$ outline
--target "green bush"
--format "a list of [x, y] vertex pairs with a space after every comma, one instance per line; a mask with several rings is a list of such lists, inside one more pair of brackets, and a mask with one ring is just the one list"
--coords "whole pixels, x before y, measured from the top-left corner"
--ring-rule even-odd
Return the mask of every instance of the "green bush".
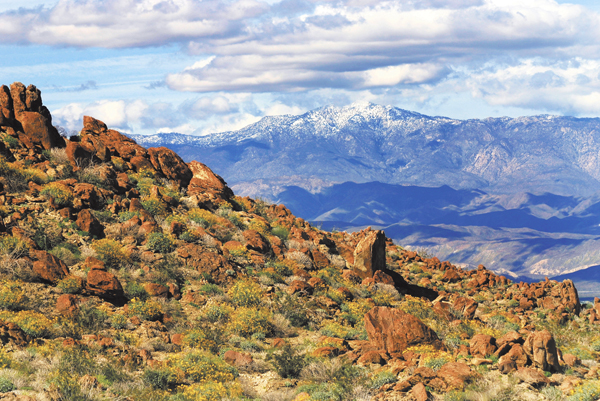
[[168, 253], [173, 250], [174, 242], [172, 238], [168, 235], [163, 233], [152, 233], [148, 236], [147, 243], [147, 247], [152, 250], [156, 252], [163, 253]]
[[111, 316], [111, 326], [116, 329], [122, 329], [126, 327], [127, 325], [127, 317], [124, 315], [120, 313], [116, 313]]
[[128, 308], [128, 313], [136, 316], [143, 320], [147, 320], [154, 321], [159, 319], [162, 315], [162, 309], [161, 305], [157, 302], [151, 299], [144, 301], [134, 298], [127, 304]]
[[271, 316], [269, 312], [265, 310], [258, 309], [254, 307], [239, 307], [232, 315], [227, 329], [232, 333], [237, 334], [241, 336], [248, 337], [256, 333], [264, 333], [266, 334], [271, 332], [271, 325], [269, 321]]
[[68, 294], [74, 294], [82, 291], [81, 280], [75, 277], [70, 276], [58, 282], [57, 286], [63, 293]]
[[5, 393], [10, 392], [16, 389], [15, 385], [13, 383], [10, 379], [4, 376], [0, 376], [0, 393]]
[[214, 323], [221, 321], [222, 322], [229, 320], [229, 318], [234, 309], [227, 305], [211, 305], [207, 307], [205, 314], [206, 319], [211, 322]]
[[382, 385], [394, 383], [397, 381], [397, 376], [393, 373], [389, 371], [382, 371], [377, 373], [372, 376], [369, 384], [369, 388], [374, 389], [379, 389]]
[[27, 301], [27, 297], [23, 288], [23, 283], [20, 281], [10, 281], [6, 280], [1, 283], [0, 288], [0, 308], [10, 310], [19, 310], [24, 308]]
[[296, 350], [291, 345], [287, 344], [282, 349], [280, 353], [274, 353], [268, 357], [277, 373], [283, 378], [298, 378], [302, 369], [303, 369], [306, 364], [305, 358], [301, 355], [297, 354]]
[[127, 256], [120, 243], [112, 239], [106, 238], [94, 242], [92, 246], [100, 260], [105, 263], [106, 266], [110, 268], [116, 268], [128, 260]]
[[206, 283], [208, 284], [204, 284], [201, 286], [199, 291], [205, 294], [210, 295], [223, 295], [223, 291], [218, 285], [210, 283]]
[[279, 238], [284, 241], [288, 239], [289, 235], [289, 231], [286, 227], [280, 226], [274, 226], [271, 231], [273, 235]]
[[120, 222], [124, 222], [127, 221], [136, 216], [140, 217], [140, 213], [137, 211], [123, 211], [118, 214], [118, 217]]
[[145, 301], [149, 296], [149, 295], [142, 285], [135, 281], [130, 281], [125, 284], [124, 290], [127, 298], [130, 299], [136, 298]]
[[156, 369], [146, 369], [143, 374], [142, 378], [144, 382], [151, 386], [152, 388], [162, 390], [167, 390], [172, 389], [176, 386], [177, 382], [177, 377], [176, 373], [172, 370], [167, 368], [160, 368]]
[[144, 209], [148, 211], [150, 214], [158, 216], [164, 216], [167, 212], [167, 207], [166, 203], [159, 199], [154, 197], [150, 197], [145, 199], [141, 202]]

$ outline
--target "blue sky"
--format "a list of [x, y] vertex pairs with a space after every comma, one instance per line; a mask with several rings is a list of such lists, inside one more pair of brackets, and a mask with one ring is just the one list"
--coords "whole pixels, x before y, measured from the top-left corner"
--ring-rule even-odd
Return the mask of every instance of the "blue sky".
[[78, 131], [84, 114], [100, 118], [113, 128], [133, 133], [179, 132], [200, 135], [240, 128], [270, 114], [297, 114], [329, 104], [343, 106], [359, 100], [395, 106], [431, 115], [443, 115], [460, 119], [541, 114], [600, 116], [600, 5], [593, 1], [509, 0], [347, 0], [207, 0], [23, 0], [16, 9], [14, 0], [0, 0], [0, 83], [7, 84], [18, 81], [41, 88], [44, 102], [53, 114], [55, 124]]

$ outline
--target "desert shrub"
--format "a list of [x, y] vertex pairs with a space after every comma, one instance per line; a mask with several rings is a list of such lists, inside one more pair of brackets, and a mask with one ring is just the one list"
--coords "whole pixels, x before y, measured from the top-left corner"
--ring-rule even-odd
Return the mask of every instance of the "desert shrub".
[[160, 303], [151, 299], [145, 301], [135, 298], [128, 303], [128, 314], [136, 316], [143, 320], [152, 320], [150, 321], [158, 320], [162, 315], [162, 309]]
[[199, 291], [207, 295], [223, 295], [223, 291], [218, 285], [210, 283], [206, 283], [208, 284], [204, 284], [200, 287]]
[[413, 315], [421, 320], [437, 319], [437, 316], [433, 310], [429, 302], [423, 299], [410, 296], [406, 296], [402, 303], [399, 307], [405, 312]]
[[74, 320], [84, 331], [89, 332], [94, 332], [104, 328], [104, 323], [108, 316], [107, 312], [103, 309], [99, 308], [92, 302], [88, 301], [79, 305], [79, 309], [77, 314], [75, 315]]
[[166, 390], [171, 389], [175, 387], [178, 381], [176, 373], [172, 369], [165, 367], [155, 369], [146, 369], [143, 374], [142, 378], [144, 382], [151, 386], [153, 389]]
[[0, 155], [0, 176], [4, 178], [4, 182], [8, 191], [15, 192], [20, 191], [24, 191], [28, 189], [28, 182], [32, 181], [38, 184], [44, 184], [47, 180], [47, 176], [42, 171], [31, 168], [24, 168], [19, 166], [15, 163], [8, 163], [4, 157]]
[[306, 312], [304, 311], [302, 305], [298, 301], [296, 297], [291, 296], [285, 293], [282, 298], [278, 299], [277, 309], [285, 318], [289, 320], [290, 324], [295, 327], [303, 327], [309, 323], [309, 319]]
[[15, 385], [13, 383], [8, 377], [4, 376], [0, 376], [0, 393], [5, 393], [10, 392], [16, 389]]
[[151, 233], [148, 237], [147, 244], [146, 244], [148, 248], [156, 252], [165, 253], [171, 252], [173, 248], [174, 244], [173, 238], [166, 234], [162, 233], [158, 233], [154, 232], [156, 233]]
[[366, 313], [374, 307], [373, 301], [366, 299], [358, 299], [358, 300], [346, 303], [342, 307], [342, 313], [341, 317], [353, 325], [363, 321]]
[[[250, 352], [257, 352], [262, 350], [262, 346], [257, 342], [252, 340], [245, 340], [241, 341], [239, 346], [243, 351]], [[259, 333], [254, 333], [257, 334]]]
[[317, 383], [305, 384], [298, 387], [298, 392], [307, 392], [310, 396], [309, 400], [322, 401], [342, 401], [347, 399], [349, 390], [351, 383], [343, 383], [338, 381], [334, 383]]
[[267, 268], [271, 268], [278, 274], [282, 276], [287, 276], [285, 277], [292, 275], [293, 271], [292, 270], [289, 266], [284, 263], [280, 262], [268, 262], [265, 267]]
[[71, 205], [73, 200], [73, 193], [71, 189], [66, 185], [58, 182], [52, 182], [43, 186], [40, 192], [41, 195], [47, 198], [52, 198], [54, 202], [57, 206], [64, 207]]
[[195, 348], [205, 350], [216, 350], [217, 346], [217, 342], [204, 330], [199, 328], [195, 328], [188, 331], [184, 336], [183, 340], [183, 344], [191, 348]]
[[219, 401], [225, 399], [236, 399], [242, 395], [242, 390], [238, 383], [229, 383], [225, 384], [217, 382], [205, 382], [207, 383], [195, 384], [186, 387], [182, 393], [183, 399], [182, 401], [195, 401], [199, 400], [206, 401]]
[[189, 381], [201, 383], [210, 382], [218, 382], [223, 383], [230, 382], [238, 377], [238, 373], [236, 369], [229, 365], [221, 359], [215, 356], [209, 354], [204, 351], [198, 351], [194, 350], [181, 355], [177, 355], [169, 358], [169, 362], [175, 371]]
[[144, 199], [141, 203], [145, 210], [146, 210], [151, 214], [157, 216], [164, 216], [167, 212], [167, 206], [165, 202], [155, 197], [149, 197]]
[[0, 308], [10, 310], [18, 310], [22, 309], [26, 306], [27, 298], [25, 292], [23, 288], [23, 282], [19, 281], [12, 281], [6, 280], [1, 283], [0, 288]]
[[26, 254], [28, 251], [28, 247], [26, 243], [22, 240], [16, 237], [12, 236], [4, 235], [6, 236], [0, 236], [0, 254], [11, 255], [15, 257], [19, 257]]
[[397, 376], [393, 373], [389, 371], [382, 371], [377, 373], [372, 376], [368, 387], [372, 389], [379, 389], [382, 385], [394, 383], [397, 381]]
[[202, 238], [202, 236], [198, 231], [194, 230], [186, 230], [178, 237], [182, 240], [187, 242], [192, 243], [196, 242]]
[[81, 252], [78, 247], [74, 245], [69, 243], [64, 242], [59, 244], [52, 248], [49, 252], [64, 262], [68, 266], [72, 266], [77, 263], [81, 260]]
[[111, 326], [116, 329], [122, 329], [126, 327], [127, 325], [127, 317], [124, 315], [120, 313], [116, 313], [111, 316]]
[[287, 240], [289, 236], [289, 231], [290, 230], [285, 227], [281, 226], [273, 226], [272, 230], [271, 231], [273, 235], [279, 238], [283, 241]]
[[57, 286], [63, 293], [68, 294], [74, 294], [80, 292], [82, 288], [81, 284], [81, 280], [75, 277], [70, 276], [58, 282]]
[[277, 373], [283, 378], [298, 378], [302, 370], [306, 364], [305, 359], [302, 355], [297, 354], [296, 350], [290, 345], [286, 344], [279, 353], [273, 353], [268, 357]]
[[237, 306], [246, 307], [255, 306], [259, 305], [263, 296], [263, 292], [260, 285], [250, 280], [238, 280], [231, 288], [228, 292], [228, 294], [231, 299]]
[[34, 338], [40, 338], [49, 334], [54, 323], [43, 314], [32, 311], [21, 311], [11, 316], [1, 316], [5, 320], [13, 322], [27, 334]]
[[324, 325], [320, 330], [321, 334], [325, 336], [346, 339], [353, 339], [360, 334], [360, 330], [348, 326], [344, 326], [338, 323], [332, 322]]
[[255, 333], [270, 333], [271, 329], [269, 320], [270, 318], [270, 312], [253, 307], [239, 307], [231, 316], [230, 321], [228, 324], [228, 331], [246, 337], [253, 335]]
[[247, 249], [242, 245], [229, 249], [229, 252], [231, 256], [235, 257], [248, 259], [249, 257], [249, 253]]
[[123, 211], [118, 214], [118, 218], [120, 222], [124, 222], [127, 221], [136, 216], [138, 217], [140, 216], [140, 212], [138, 211]]
[[447, 363], [453, 360], [450, 355], [443, 353], [436, 355], [426, 356], [423, 360], [423, 366], [428, 367], [436, 371], [437, 371], [443, 366]]
[[204, 209], [196, 208], [192, 208], [188, 213], [188, 218], [192, 221], [201, 226], [205, 228], [210, 228], [219, 221], [216, 216], [208, 211]]
[[116, 268], [120, 266], [123, 262], [127, 260], [127, 256], [121, 245], [118, 241], [112, 239], [107, 238], [95, 241], [92, 245], [92, 247], [101, 261], [105, 263], [106, 266], [112, 268]]
[[384, 291], [378, 291], [372, 297], [373, 301], [376, 306], [391, 306], [394, 301], [395, 301], [395, 297], [390, 292]]
[[125, 284], [124, 289], [125, 294], [128, 299], [132, 299], [136, 298], [140, 300], [144, 301], [150, 296], [141, 284], [135, 281], [130, 281]]
[[269, 235], [270, 229], [269, 225], [265, 222], [260, 220], [254, 220], [249, 223], [247, 228], [258, 232], [262, 235], [266, 237]]
[[205, 318], [209, 321], [214, 323], [220, 321], [227, 321], [233, 311], [233, 308], [227, 305], [211, 305], [206, 308], [205, 314]]

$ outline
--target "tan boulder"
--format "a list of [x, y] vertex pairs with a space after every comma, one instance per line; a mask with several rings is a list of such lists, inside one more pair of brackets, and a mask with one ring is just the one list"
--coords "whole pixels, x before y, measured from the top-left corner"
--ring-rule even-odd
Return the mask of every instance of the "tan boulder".
[[551, 333], [547, 330], [542, 330], [544, 331], [530, 333], [523, 346], [525, 352], [532, 362], [534, 366], [546, 371], [558, 372], [560, 368], [557, 347], [554, 339]]
[[262, 254], [265, 254], [270, 251], [270, 246], [268, 241], [258, 232], [254, 230], [244, 230], [243, 235], [246, 241], [246, 248], [252, 250], [256, 251]]
[[520, 344], [514, 344], [508, 352], [499, 358], [499, 365], [501, 365], [510, 362], [514, 363], [515, 368], [520, 367], [525, 367], [530, 363], [529, 358]]
[[290, 295], [298, 293], [301, 294], [305, 294], [310, 295], [313, 291], [313, 287], [309, 284], [306, 282], [302, 280], [293, 280], [289, 285], [287, 291]]
[[495, 338], [489, 335], [480, 334], [476, 334], [470, 341], [469, 345], [470, 347], [470, 354], [474, 356], [485, 357], [493, 354], [497, 347], [496, 346]]
[[470, 320], [474, 318], [478, 305], [478, 303], [472, 299], [464, 297], [459, 297], [454, 301], [453, 305], [453, 309], [461, 314], [463, 319]]
[[198, 195], [210, 202], [211, 195], [213, 199], [230, 199], [233, 195], [233, 191], [230, 189], [222, 178], [205, 165], [196, 161], [192, 161], [187, 165], [192, 173], [192, 177], [188, 186], [188, 194], [193, 195]]
[[402, 352], [410, 346], [420, 344], [430, 344], [437, 349], [443, 349], [442, 343], [434, 331], [429, 328], [414, 316], [406, 313], [401, 310], [388, 307], [373, 307], [365, 316], [365, 327], [370, 341], [376, 348], [384, 350], [391, 354], [395, 352]]
[[359, 242], [354, 251], [354, 266], [353, 270], [360, 278], [371, 278], [377, 270], [381, 270], [386, 268], [386, 238], [384, 232], [380, 230], [376, 231], [371, 231]]
[[223, 356], [223, 360], [227, 363], [235, 367], [241, 367], [250, 365], [253, 361], [253, 357], [249, 354], [231, 350], [225, 352]]
[[517, 371], [512, 374], [520, 380], [532, 386], [537, 387], [541, 387], [545, 385], [549, 384], [549, 379], [542, 373], [538, 370], [530, 368], [524, 367], [519, 367]]
[[173, 151], [165, 147], [161, 147], [157, 148], [148, 148], [148, 154], [153, 167], [168, 179], [177, 182], [182, 187], [187, 187], [189, 184], [193, 176], [192, 172], [186, 163]]
[[444, 365], [438, 370], [437, 375], [440, 378], [446, 383], [446, 389], [449, 390], [455, 389], [459, 390], [463, 390], [466, 384], [479, 377], [480, 375], [472, 370], [468, 365], [460, 362], [451, 362]]
[[57, 299], [55, 308], [57, 312], [63, 315], [70, 316], [74, 315], [79, 308], [78, 306], [79, 300], [77, 296], [72, 294], [63, 294]]

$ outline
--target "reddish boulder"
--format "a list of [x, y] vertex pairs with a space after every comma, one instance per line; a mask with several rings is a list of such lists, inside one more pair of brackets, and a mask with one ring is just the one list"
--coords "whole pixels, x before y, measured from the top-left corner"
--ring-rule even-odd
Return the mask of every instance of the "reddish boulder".
[[312, 356], [320, 358], [332, 358], [337, 356], [340, 354], [340, 350], [338, 348], [328, 346], [330, 347], [320, 347], [316, 349], [312, 352]]
[[89, 209], [82, 209], [78, 214], [77, 218], [76, 223], [80, 230], [86, 232], [91, 236], [96, 236], [94, 237], [100, 238], [104, 237], [104, 227], [100, 222], [92, 213]]
[[193, 176], [192, 172], [186, 163], [173, 151], [164, 147], [157, 148], [148, 148], [148, 154], [153, 167], [168, 179], [177, 182], [182, 187], [187, 187], [189, 184]]
[[101, 191], [95, 186], [91, 184], [85, 183], [76, 183], [73, 188], [74, 204], [80, 204], [79, 208], [90, 208], [96, 210], [102, 208], [104, 204], [104, 199]]
[[246, 241], [246, 245], [245, 245], [247, 249], [256, 251], [262, 254], [265, 254], [270, 251], [270, 246], [268, 241], [258, 232], [254, 230], [247, 230], [243, 232], [243, 236]]
[[547, 330], [542, 330], [544, 331], [530, 333], [523, 346], [525, 352], [532, 362], [534, 366], [546, 371], [558, 372], [560, 368], [557, 347], [554, 339], [551, 333]]
[[438, 371], [436, 375], [445, 382], [447, 390], [463, 390], [466, 384], [479, 377], [479, 374], [471, 370], [469, 366], [463, 363], [457, 362], [452, 362], [444, 364]]
[[223, 356], [223, 360], [227, 363], [235, 367], [241, 367], [250, 365], [253, 361], [252, 355], [232, 350], [230, 350], [225, 352]]
[[385, 361], [382, 357], [380, 352], [378, 351], [367, 351], [361, 356], [360, 356], [356, 362], [358, 366], [368, 366], [372, 364], [384, 365]]
[[416, 401], [427, 401], [430, 399], [430, 395], [426, 388], [424, 384], [420, 382], [415, 385], [412, 390], [412, 395]]
[[468, 320], [472, 320], [474, 317], [478, 306], [477, 302], [472, 299], [464, 297], [459, 297], [454, 301], [453, 305], [453, 309], [458, 313], [462, 314], [462, 318]]
[[150, 296], [162, 298], [167, 298], [169, 295], [169, 288], [165, 286], [159, 284], [153, 283], [147, 283], [143, 285], [145, 290]]
[[224, 180], [205, 165], [196, 161], [192, 161], [187, 165], [193, 174], [188, 186], [188, 195], [197, 195], [199, 198], [199, 202], [206, 202], [211, 203], [218, 199], [223, 199], [227, 200], [233, 197], [233, 192], [227, 185]]
[[376, 348], [384, 350], [391, 354], [395, 352], [402, 352], [410, 346], [420, 344], [431, 344], [437, 349], [442, 349], [443, 345], [434, 331], [429, 328], [417, 318], [398, 309], [387, 307], [373, 307], [365, 316], [365, 327], [370, 341]]
[[461, 280], [461, 277], [456, 270], [452, 269], [450, 270], [446, 270], [441, 280], [442, 281], [451, 283], [455, 283]]
[[33, 271], [39, 278], [46, 282], [57, 284], [61, 280], [69, 275], [69, 270], [65, 263], [53, 255], [52, 255], [45, 251], [32, 251], [37, 259], [37, 260], [33, 265]]
[[233, 281], [233, 277], [226, 272], [235, 268], [221, 255], [216, 252], [208, 250], [197, 244], [189, 244], [177, 249], [178, 256], [182, 258], [186, 266], [196, 269], [200, 273], [205, 273], [210, 275], [217, 284], [221, 284]]
[[70, 316], [74, 314], [78, 310], [78, 306], [79, 300], [77, 296], [72, 294], [62, 294], [57, 300], [55, 308], [57, 312], [63, 315]]
[[287, 291], [290, 295], [295, 294], [297, 293], [310, 295], [313, 291], [313, 287], [304, 281], [300, 280], [293, 280], [290, 284], [287, 290]]
[[534, 387], [540, 387], [549, 384], [549, 379], [546, 377], [539, 371], [535, 369], [524, 367], [520, 367], [514, 374], [515, 377], [528, 384]]
[[86, 289], [90, 294], [95, 295], [110, 302], [122, 304], [125, 300], [125, 296], [121, 284], [116, 276], [104, 270], [94, 269], [89, 272], [87, 276]]
[[529, 359], [523, 348], [520, 344], [514, 344], [511, 348], [507, 353], [500, 357], [499, 362], [500, 365], [510, 362], [514, 363], [515, 368], [527, 366], [529, 363]]
[[372, 277], [377, 270], [382, 270], [386, 268], [386, 238], [384, 232], [380, 230], [376, 231], [371, 231], [359, 242], [354, 251], [354, 266], [353, 270], [357, 275], [363, 279]]
[[392, 277], [389, 275], [380, 270], [378, 270], [373, 274], [373, 279], [374, 283], [377, 283], [390, 285], [394, 286], [394, 281]]

